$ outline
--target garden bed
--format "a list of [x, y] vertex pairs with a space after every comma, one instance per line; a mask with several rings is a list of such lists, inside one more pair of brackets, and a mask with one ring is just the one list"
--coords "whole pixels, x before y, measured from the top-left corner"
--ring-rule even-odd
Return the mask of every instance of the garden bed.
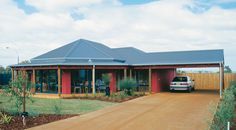
[[90, 95], [78, 96], [64, 97], [61, 98], [65, 99], [81, 99], [96, 100], [104, 101], [109, 102], [119, 103], [131, 100], [136, 98], [141, 97], [147, 95], [144, 93], [136, 93], [131, 96], [121, 94], [118, 92], [116, 93], [109, 95], [111, 96], [105, 96], [104, 94]]
[[232, 123], [236, 121], [234, 114], [236, 111], [235, 107], [236, 95], [236, 84], [234, 84], [224, 90], [222, 97], [217, 105], [216, 110], [214, 112], [214, 116], [212, 121], [210, 125], [210, 130], [220, 130], [227, 129], [227, 123], [230, 122], [231, 122], [232, 129], [235, 129], [235, 124]]
[[12, 117], [12, 121], [8, 124], [1, 124], [0, 126], [0, 130], [21, 130], [33, 127], [40, 125], [45, 124], [56, 121], [68, 118], [75, 116], [78, 116], [78, 114], [59, 115], [51, 114], [41, 114], [37, 116], [31, 116], [26, 118], [26, 124], [27, 122], [26, 126], [23, 126], [22, 119], [20, 116], [14, 116]]

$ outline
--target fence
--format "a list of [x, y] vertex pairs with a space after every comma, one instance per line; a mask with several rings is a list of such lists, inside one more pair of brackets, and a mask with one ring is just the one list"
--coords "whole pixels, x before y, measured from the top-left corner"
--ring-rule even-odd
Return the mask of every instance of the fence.
[[[213, 89], [218, 90], [219, 88], [219, 73], [185, 73], [181, 74], [176, 74], [179, 76], [190, 76], [194, 81], [195, 79], [195, 88], [198, 89]], [[236, 73], [225, 73], [224, 76], [224, 86], [227, 87], [229, 86], [231, 81], [236, 81]]]

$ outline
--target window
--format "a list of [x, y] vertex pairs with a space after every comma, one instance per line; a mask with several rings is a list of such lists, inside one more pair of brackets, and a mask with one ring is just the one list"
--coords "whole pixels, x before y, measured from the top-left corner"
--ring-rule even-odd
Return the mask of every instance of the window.
[[175, 77], [173, 80], [173, 82], [187, 82], [187, 77]]

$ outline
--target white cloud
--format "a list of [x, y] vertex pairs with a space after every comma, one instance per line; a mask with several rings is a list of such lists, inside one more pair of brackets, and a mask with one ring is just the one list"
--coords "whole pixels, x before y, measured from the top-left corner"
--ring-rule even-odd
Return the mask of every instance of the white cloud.
[[[96, 41], [102, 42], [111, 47], [133, 46], [146, 51], [164, 51], [177, 50], [216, 49], [221, 48], [225, 49], [226, 62], [236, 71], [236, 65], [234, 58], [236, 55], [234, 48], [236, 48], [236, 10], [230, 9], [226, 10], [215, 6], [203, 13], [195, 14], [184, 7], [193, 4], [189, 1], [185, 0], [176, 2], [172, 1], [158, 1], [146, 4], [138, 5], [123, 5], [116, 0], [111, 1], [105, 0], [81, 0], [83, 1], [73, 0], [69, 1], [65, 0], [26, 0], [27, 4], [34, 6], [39, 12], [29, 15], [25, 14], [23, 10], [17, 8], [16, 4], [7, 0], [0, 1], [0, 30], [0, 45], [4, 48], [0, 48], [0, 64], [6, 65], [15, 63], [14, 53], [4, 50], [5, 43], [9, 43], [8, 46], [15, 46], [19, 51], [21, 60], [29, 59], [33, 57], [80, 38], [84, 38]], [[83, 19], [75, 20], [71, 17], [71, 11], [76, 12], [83, 15]], [[6, 61], [4, 57], [11, 55], [11, 60]]]

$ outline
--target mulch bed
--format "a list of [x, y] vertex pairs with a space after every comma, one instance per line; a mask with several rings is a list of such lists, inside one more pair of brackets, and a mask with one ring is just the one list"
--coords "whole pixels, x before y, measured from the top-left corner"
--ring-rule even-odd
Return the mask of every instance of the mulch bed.
[[146, 95], [142, 95], [136, 96], [138, 95], [134, 96], [129, 96], [121, 99], [119, 98], [113, 98], [111, 95], [110, 97], [104, 96], [94, 97], [90, 96], [86, 97], [87, 96], [81, 97], [63, 97], [63, 99], [83, 99], [94, 100], [98, 100], [102, 101], [111, 102], [119, 103], [127, 101], [140, 97], [144, 96]]
[[0, 125], [0, 130], [22, 130], [32, 127], [40, 125], [49, 123], [55, 121], [64, 119], [69, 118], [74, 116], [78, 116], [77, 114], [71, 115], [62, 115], [46, 114], [42, 114], [34, 117], [27, 117], [26, 120], [26, 124], [27, 122], [26, 126], [23, 126], [22, 119], [20, 116], [14, 116], [12, 122], [11, 120], [10, 124], [6, 124]]

